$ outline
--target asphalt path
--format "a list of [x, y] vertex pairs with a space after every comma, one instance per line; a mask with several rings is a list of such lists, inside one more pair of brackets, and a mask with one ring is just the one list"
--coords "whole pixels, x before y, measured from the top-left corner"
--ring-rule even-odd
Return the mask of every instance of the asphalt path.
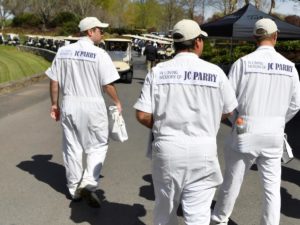
[[[123, 103], [123, 115], [125, 119], [130, 140], [124, 143], [111, 142], [105, 163], [102, 172], [99, 192], [105, 199], [100, 210], [91, 208], [84, 202], [71, 202], [67, 197], [65, 173], [62, 161], [61, 146], [61, 132], [59, 123], [52, 121], [49, 116], [50, 101], [48, 90], [48, 80], [44, 80], [29, 87], [7, 94], [0, 96], [0, 144], [1, 159], [0, 168], [1, 185], [0, 192], [0, 225], [69, 225], [73, 224], [108, 225], [151, 225], [154, 202], [153, 188], [150, 169], [150, 160], [145, 157], [145, 152], [149, 130], [138, 124], [135, 118], [135, 112], [132, 107], [139, 95], [146, 72], [145, 68], [144, 57], [134, 57], [134, 79], [132, 84], [116, 84], [121, 99]], [[262, 203], [261, 198], [262, 193], [255, 165], [245, 179], [241, 192], [232, 215], [230, 225], [259, 225], [260, 212]], [[283, 167], [281, 225], [295, 225], [300, 224], [300, 172], [299, 153], [296, 159]], [[223, 168], [223, 159], [222, 152], [224, 140], [230, 130], [228, 126], [222, 124], [218, 136], [220, 162]], [[293, 146], [299, 147], [299, 134], [296, 123], [290, 123], [288, 127]], [[180, 209], [178, 215], [180, 225], [184, 224]]]

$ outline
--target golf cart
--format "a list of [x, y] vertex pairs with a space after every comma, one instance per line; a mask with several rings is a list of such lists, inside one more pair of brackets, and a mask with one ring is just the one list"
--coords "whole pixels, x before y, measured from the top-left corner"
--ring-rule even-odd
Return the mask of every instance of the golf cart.
[[2, 33], [0, 33], [0, 44], [6, 45], [7, 43], [7, 41]]
[[133, 68], [132, 61], [131, 48], [132, 44], [131, 40], [118, 38], [111, 38], [103, 40], [105, 41], [105, 49], [112, 59], [113, 62], [120, 76], [120, 81], [124, 82], [125, 83], [130, 83], [132, 82], [133, 74]]
[[20, 39], [18, 34], [10, 33], [8, 34], [7, 35], [7, 43], [8, 45], [12, 45], [15, 46], [20, 44]]

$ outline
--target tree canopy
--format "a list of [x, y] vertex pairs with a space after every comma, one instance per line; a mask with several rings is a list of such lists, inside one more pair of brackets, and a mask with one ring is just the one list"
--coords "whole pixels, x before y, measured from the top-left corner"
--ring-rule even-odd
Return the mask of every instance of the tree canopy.
[[[177, 21], [183, 18], [188, 18], [196, 20], [200, 24], [204, 22], [204, 12], [209, 9], [216, 13], [211, 17], [206, 19], [212, 20], [233, 12], [248, 3], [252, 3], [259, 9], [267, 13], [272, 14], [277, 4], [283, 3], [283, 0], [21, 0], [0, 0], [0, 23], [3, 29], [5, 22], [8, 18], [14, 18], [13, 25], [18, 26], [36, 26], [43, 30], [50, 28], [54, 26], [61, 27], [66, 26], [70, 27], [74, 25], [74, 29], [68, 29], [74, 31], [79, 20], [86, 16], [96, 16], [102, 21], [109, 23], [111, 28], [124, 29], [145, 29], [149, 31], [167, 31], [171, 29]], [[298, 16], [292, 15], [286, 15], [289, 21], [297, 25], [300, 20]], [[287, 0], [292, 4], [300, 9], [300, 1], [294, 0]], [[61, 16], [65, 16], [63, 20]]]

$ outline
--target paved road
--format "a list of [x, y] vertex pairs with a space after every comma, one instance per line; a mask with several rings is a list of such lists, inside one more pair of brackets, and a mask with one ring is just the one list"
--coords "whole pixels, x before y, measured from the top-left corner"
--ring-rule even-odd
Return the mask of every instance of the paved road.
[[[135, 58], [135, 72], [133, 84], [116, 84], [123, 104], [124, 113], [129, 135], [129, 141], [122, 143], [111, 142], [102, 173], [100, 188], [103, 195], [106, 199], [101, 209], [91, 209], [84, 202], [72, 203], [66, 197], [65, 176], [61, 153], [61, 133], [59, 124], [52, 121], [49, 116], [48, 80], [43, 81], [13, 93], [0, 96], [0, 144], [1, 159], [0, 168], [1, 185], [0, 192], [0, 225], [69, 225], [73, 224], [92, 225], [150, 225], [151, 221], [154, 198], [150, 172], [150, 161], [144, 157], [148, 131], [135, 121], [135, 113], [132, 106], [139, 95], [145, 74], [144, 58]], [[261, 202], [260, 198], [261, 194], [257, 172], [255, 168], [249, 172], [232, 216], [231, 225], [258, 225], [260, 212]], [[297, 159], [283, 167], [283, 176], [282, 189], [283, 201], [281, 225], [299, 225], [300, 191], [300, 167], [299, 160]], [[227, 126], [222, 125], [218, 137], [220, 158], [222, 166], [222, 145], [224, 138], [230, 130]], [[184, 224], [181, 216], [179, 215], [180, 225]], [[297, 143], [297, 139], [294, 134], [293, 140]]]

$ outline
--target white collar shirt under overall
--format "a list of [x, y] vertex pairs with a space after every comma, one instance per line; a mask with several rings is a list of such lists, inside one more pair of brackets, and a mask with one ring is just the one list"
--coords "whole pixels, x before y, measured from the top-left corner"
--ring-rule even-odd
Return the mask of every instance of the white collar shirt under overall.
[[300, 90], [298, 74], [294, 64], [275, 51], [274, 47], [268, 46], [261, 46], [255, 51], [243, 57], [235, 62], [232, 67], [229, 74], [229, 79], [236, 93], [239, 104], [237, 109], [239, 116], [245, 117], [249, 122], [247, 129], [250, 132], [258, 133], [278, 132], [282, 133], [286, 122], [290, 120], [298, 111], [300, 107]]
[[154, 122], [152, 131], [155, 137], [168, 140], [182, 138], [182, 140], [195, 140], [204, 137], [216, 138], [215, 137], [219, 128], [222, 113], [228, 113], [233, 111], [237, 104], [234, 92], [225, 74], [220, 68], [199, 58], [193, 53], [179, 53], [171, 60], [158, 64], [147, 76], [140, 97], [134, 106], [137, 110], [153, 114]]
[[58, 82], [62, 91], [62, 96], [91, 97], [102, 97], [102, 86], [111, 83], [119, 78], [119, 75], [110, 57], [103, 49], [96, 47], [90, 39], [85, 36], [75, 43], [60, 48], [57, 53], [51, 67], [46, 71], [46, 75], [51, 79]]

